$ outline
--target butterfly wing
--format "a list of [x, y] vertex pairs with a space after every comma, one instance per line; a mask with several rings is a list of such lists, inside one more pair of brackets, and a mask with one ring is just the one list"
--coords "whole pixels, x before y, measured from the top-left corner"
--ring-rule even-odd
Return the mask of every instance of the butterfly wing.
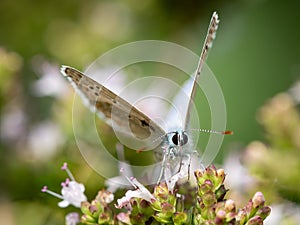
[[209, 49], [212, 47], [213, 41], [215, 38], [219, 22], [218, 13], [214, 12], [211, 19], [208, 29], [206, 37], [199, 61], [196, 71], [193, 77], [193, 83], [187, 108], [185, 116], [184, 130], [187, 130], [189, 125], [190, 119], [190, 115], [193, 103], [194, 97], [195, 97], [198, 84], [198, 81], [202, 71], [205, 59], [206, 59]]
[[190, 119], [190, 115], [192, 110], [193, 102], [196, 92], [198, 85], [198, 81], [204, 64], [204, 60], [206, 59], [208, 51], [212, 46], [213, 39], [215, 38], [216, 32], [218, 25], [219, 21], [218, 16], [215, 11], [212, 16], [209, 26], [206, 38], [204, 44], [203, 49], [200, 56], [197, 68], [195, 72], [184, 84], [175, 97], [172, 103], [172, 106], [169, 111], [166, 117], [167, 125], [167, 130], [168, 132], [176, 130], [188, 130], [189, 126]]
[[119, 131], [135, 137], [141, 139], [148, 139], [152, 134], [152, 140], [159, 137], [163, 136], [165, 132], [161, 127], [154, 122], [146, 115], [137, 109], [125, 100], [120, 97], [102, 85], [75, 69], [67, 66], [62, 66], [61, 72], [70, 82], [77, 92], [82, 98], [85, 104], [90, 107], [92, 111], [96, 112], [104, 121], [111, 125], [113, 124], [113, 128]]

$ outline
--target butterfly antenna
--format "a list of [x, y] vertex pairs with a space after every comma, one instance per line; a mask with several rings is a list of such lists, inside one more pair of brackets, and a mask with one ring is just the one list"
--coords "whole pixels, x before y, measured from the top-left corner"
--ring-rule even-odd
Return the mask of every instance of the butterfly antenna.
[[195, 131], [207, 133], [211, 133], [223, 135], [232, 135], [233, 133], [234, 132], [230, 130], [222, 131], [217, 131], [208, 129], [204, 129], [198, 128], [200, 129], [188, 129], [188, 131]]

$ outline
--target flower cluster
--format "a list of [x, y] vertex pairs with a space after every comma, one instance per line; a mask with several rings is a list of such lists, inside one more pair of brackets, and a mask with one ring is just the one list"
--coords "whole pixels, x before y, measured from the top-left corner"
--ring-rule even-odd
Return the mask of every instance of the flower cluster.
[[81, 218], [82, 223], [87, 224], [109, 224], [113, 219], [113, 212], [109, 206], [108, 204], [112, 202], [114, 199], [114, 195], [108, 191], [102, 190], [100, 191], [99, 191], [95, 199], [90, 203], [86, 201], [82, 202], [81, 209], [81, 210], [83, 214]]
[[246, 225], [262, 224], [264, 219], [270, 214], [271, 210], [270, 206], [265, 206], [265, 200], [263, 195], [261, 192], [257, 192], [252, 199], [251, 198], [245, 207], [239, 210], [236, 209], [236, 206], [234, 201], [230, 199], [226, 200], [225, 195], [228, 190], [225, 188], [223, 183], [225, 178], [224, 170], [222, 169], [216, 170], [215, 166], [209, 166], [204, 172], [198, 171], [194, 172], [197, 179], [198, 185], [197, 199], [195, 216], [194, 219], [193, 224], [217, 224], [215, 225], [224, 224], [248, 224]]
[[298, 224], [299, 218], [300, 189], [299, 188], [298, 179], [300, 176], [300, 157], [299, 159], [300, 143], [299, 139], [300, 133], [299, 92], [300, 88], [299, 83], [289, 92], [285, 92], [277, 94], [264, 104], [257, 113], [257, 118], [264, 131], [265, 141], [255, 141], [249, 143], [244, 152], [243, 158], [244, 164], [247, 168], [255, 177], [258, 182], [255, 188], [259, 188], [265, 195], [272, 204], [275, 212], [273, 220], [274, 222], [279, 220], [281, 224], [285, 223], [292, 224]]
[[[81, 219], [81, 223], [86, 224], [129, 224], [194, 224], [202, 224], [206, 225], [215, 224], [235, 224], [258, 225], [263, 224], [263, 220], [269, 215], [271, 210], [269, 206], [265, 206], [265, 200], [262, 193], [258, 192], [249, 201], [244, 208], [238, 210], [233, 200], [224, 198], [228, 190], [224, 186], [225, 173], [223, 169], [218, 170], [213, 166], [209, 166], [203, 171], [198, 170], [194, 172], [197, 181], [197, 185], [193, 186], [188, 182], [175, 185], [174, 189], [170, 190], [166, 182], [162, 182], [152, 187], [153, 191], [150, 191], [134, 178], [128, 178], [134, 189], [127, 191], [123, 197], [119, 199], [114, 203], [114, 196], [111, 192], [104, 190], [99, 191], [95, 199], [90, 202], [86, 201], [85, 195], [83, 194], [84, 188], [73, 188], [74, 193], [55, 195], [60, 198], [64, 199], [65, 204], [60, 203], [59, 206], [66, 206], [66, 202], [78, 207], [79, 200], [82, 214]], [[67, 215], [66, 220], [66, 225], [75, 225], [79, 220], [79, 215], [72, 213]], [[68, 196], [78, 196], [77, 202]], [[63, 186], [64, 193], [66, 186], [70, 186], [71, 181]], [[81, 185], [74, 180], [71, 180], [77, 185]]]

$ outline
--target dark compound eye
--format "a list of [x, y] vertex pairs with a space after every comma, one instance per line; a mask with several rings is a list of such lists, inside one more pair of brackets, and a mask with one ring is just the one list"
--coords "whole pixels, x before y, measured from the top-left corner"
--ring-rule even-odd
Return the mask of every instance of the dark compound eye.
[[173, 144], [177, 146], [178, 144], [178, 135], [179, 137], [178, 133], [174, 133], [173, 137], [172, 135], [172, 140]]
[[188, 141], [188, 136], [184, 133], [183, 133], [181, 138], [180, 136], [177, 131], [172, 137], [172, 141], [174, 145], [178, 146], [179, 142], [178, 138], [179, 140], [180, 138], [181, 144], [181, 146], [186, 144]]
[[183, 137], [182, 138], [183, 142], [182, 145], [183, 145], [187, 144], [188, 140], [188, 135], [184, 133], [183, 132]]

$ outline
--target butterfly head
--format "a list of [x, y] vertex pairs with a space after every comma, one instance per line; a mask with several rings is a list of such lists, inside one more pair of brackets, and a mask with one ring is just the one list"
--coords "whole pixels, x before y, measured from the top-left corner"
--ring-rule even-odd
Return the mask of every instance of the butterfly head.
[[188, 137], [187, 133], [185, 131], [181, 130], [177, 131], [171, 132], [167, 134], [169, 144], [175, 147], [176, 146], [182, 146], [188, 143], [189, 138]]

